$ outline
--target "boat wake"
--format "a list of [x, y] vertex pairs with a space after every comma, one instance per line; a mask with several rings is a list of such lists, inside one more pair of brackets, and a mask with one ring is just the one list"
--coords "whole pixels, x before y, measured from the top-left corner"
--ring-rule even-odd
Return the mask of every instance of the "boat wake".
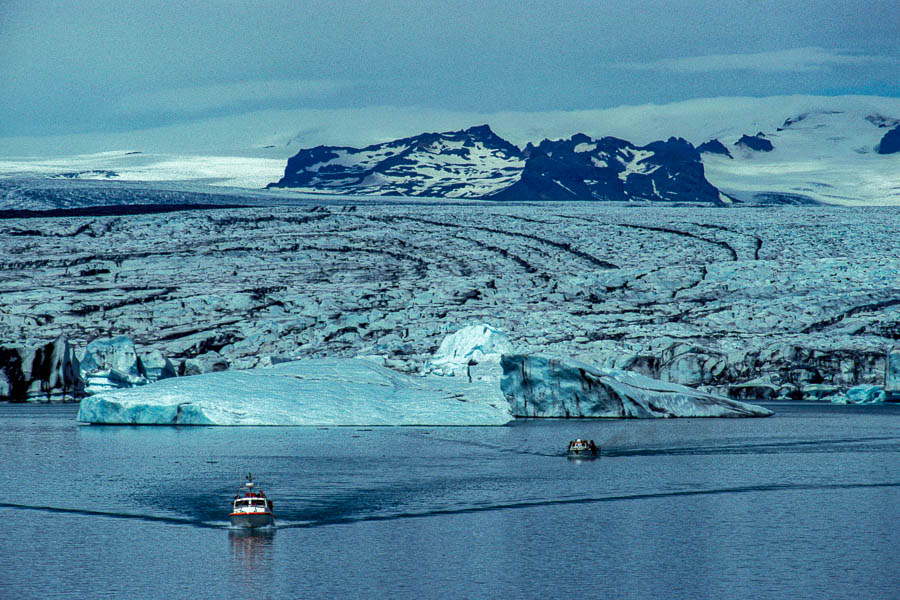
[[597, 504], [611, 502], [639, 501], [666, 498], [676, 498], [730, 494], [744, 494], [792, 491], [900, 488], [900, 481], [879, 483], [839, 484], [808, 485], [804, 484], [777, 484], [757, 486], [748, 486], [700, 490], [693, 490], [574, 498], [552, 499], [488, 504], [455, 508], [449, 508], [389, 514], [352, 515], [324, 517], [316, 520], [279, 524], [278, 529], [310, 528], [342, 524], [349, 524], [365, 522], [376, 522], [435, 517], [543, 507]]
[[[588, 497], [564, 498], [481, 504], [473, 506], [438, 508], [427, 510], [397, 512], [386, 514], [356, 514], [334, 510], [309, 518], [299, 511], [287, 515], [275, 525], [263, 528], [246, 529], [232, 526], [229, 522], [106, 511], [0, 502], [0, 509], [39, 511], [56, 514], [67, 514], [151, 522], [202, 528], [227, 530], [231, 532], [250, 531], [272, 532], [276, 530], [313, 528], [326, 526], [370, 522], [378, 522], [491, 512], [542, 507], [584, 505], [672, 498], [683, 498], [735, 494], [750, 494], [798, 491], [887, 489], [900, 488], [900, 481], [875, 483], [815, 484], [794, 484], [790, 483], [662, 492], [655, 492]], [[356, 510], [363, 507], [356, 505], [349, 510]]]

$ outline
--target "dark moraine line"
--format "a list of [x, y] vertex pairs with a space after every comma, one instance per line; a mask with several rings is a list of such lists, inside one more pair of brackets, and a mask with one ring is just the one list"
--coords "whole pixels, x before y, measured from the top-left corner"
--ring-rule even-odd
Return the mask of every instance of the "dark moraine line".
[[718, 230], [727, 232], [736, 235], [753, 238], [755, 243], [754, 260], [759, 260], [759, 253], [764, 243], [763, 239], [758, 236], [752, 234], [740, 232], [721, 225], [714, 224], [692, 223], [694, 225], [698, 227]]
[[110, 216], [124, 216], [163, 213], [200, 210], [211, 210], [245, 208], [254, 208], [250, 205], [234, 204], [141, 204], [137, 205], [115, 205], [61, 209], [37, 210], [16, 210], [10, 209], [0, 210], [0, 219], [46, 218], [57, 217], [87, 217]]
[[854, 315], [861, 312], [869, 312], [876, 311], [900, 304], [900, 298], [893, 298], [888, 300], [862, 305], [855, 306], [834, 316], [824, 320], [812, 323], [800, 331], [805, 334], [821, 331], [841, 321], [847, 317]]
[[370, 219], [386, 222], [397, 220], [406, 220], [444, 227], [483, 231], [496, 234], [529, 239], [561, 249], [603, 269], [618, 269], [619, 266], [572, 247], [569, 243], [561, 242], [526, 233], [510, 231], [488, 227], [466, 224], [451, 223], [407, 216], [388, 216], [386, 217], [366, 217]]
[[328, 253], [349, 254], [358, 253], [389, 256], [399, 261], [405, 261], [415, 263], [415, 273], [417, 277], [424, 277], [427, 273], [428, 264], [422, 259], [416, 256], [388, 250], [374, 248], [370, 248], [346, 246], [336, 247], [314, 246], [301, 246], [297, 243], [296, 247], [291, 247], [291, 251], [295, 252], [300, 251]]
[[69, 314], [77, 316], [85, 316], [97, 312], [104, 312], [135, 305], [151, 303], [170, 299], [171, 294], [178, 291], [178, 287], [167, 287], [158, 292], [145, 296], [136, 297], [107, 304], [85, 304], [77, 307], [69, 311]]
[[488, 251], [495, 252], [508, 259], [514, 262], [524, 269], [527, 273], [537, 273], [538, 269], [518, 255], [513, 253], [508, 249], [492, 245], [473, 238], [457, 234], [456, 238], [483, 248]]
[[695, 239], [718, 246], [726, 250], [731, 256], [733, 261], [738, 261], [738, 256], [736, 250], [729, 244], [725, 242], [708, 238], [687, 232], [679, 230], [664, 227], [641, 225], [618, 223], [616, 226], [642, 230], [652, 231], [671, 234]]
[[401, 520], [510, 510], [546, 507], [597, 504], [610, 502], [634, 501], [671, 498], [683, 498], [718, 495], [764, 493], [791, 491], [875, 489], [900, 488], [900, 482], [884, 482], [886, 483], [813, 484], [777, 484], [757, 486], [746, 486], [705, 490], [693, 490], [594, 497], [543, 500], [516, 502], [452, 509], [439, 509], [414, 513], [399, 513], [391, 515], [366, 515], [328, 518], [314, 521], [278, 526], [278, 529], [305, 528], [312, 528], [332, 525]]
[[207, 217], [212, 223], [218, 226], [255, 225], [276, 222], [291, 224], [304, 224], [316, 221], [327, 219], [335, 215], [335, 213], [327, 212], [322, 213], [298, 216], [266, 215], [261, 215], [257, 217], [231, 216], [219, 218]]

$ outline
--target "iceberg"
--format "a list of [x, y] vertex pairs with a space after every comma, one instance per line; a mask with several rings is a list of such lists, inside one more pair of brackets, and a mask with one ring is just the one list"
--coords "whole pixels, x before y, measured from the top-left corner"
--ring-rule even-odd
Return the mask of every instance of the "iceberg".
[[403, 425], [504, 425], [513, 419], [510, 408], [496, 383], [469, 382], [461, 378], [415, 377], [396, 372], [365, 359], [322, 358], [281, 363], [271, 367], [239, 371], [226, 371], [166, 379], [150, 385], [104, 392], [82, 400], [77, 417], [80, 422], [102, 424], [194, 425], [376, 426]]
[[112, 389], [125, 388], [148, 384], [149, 380], [145, 375], [133, 341], [125, 335], [107, 339], [95, 339], [88, 344], [83, 357], [80, 362], [80, 377], [85, 383], [85, 390], [88, 394], [92, 394]]
[[432, 374], [449, 376], [466, 375], [471, 379], [473, 375], [471, 367], [481, 365], [474, 375], [475, 379], [489, 379], [498, 380], [500, 376], [499, 362], [502, 354], [514, 352], [514, 348], [507, 335], [500, 330], [486, 323], [476, 325], [469, 325], [445, 337], [439, 347], [425, 366], [425, 371]]
[[606, 417], [610, 418], [703, 417], [757, 417], [770, 416], [773, 412], [763, 407], [732, 400], [676, 384], [664, 382], [631, 372], [609, 368], [600, 368], [579, 361], [538, 354], [503, 355], [501, 362], [503, 373], [501, 385], [516, 417]]
[[38, 347], [13, 346], [9, 347], [0, 346], [0, 401], [12, 401], [17, 402], [43, 400], [65, 399], [67, 395], [74, 397], [83, 392], [81, 380], [78, 375], [79, 366], [74, 350], [65, 337], [61, 335], [54, 340]]
[[887, 352], [887, 365], [885, 371], [885, 384], [884, 389], [887, 401], [896, 401], [900, 400], [900, 345], [895, 345]]
[[885, 390], [881, 387], [876, 385], [866, 385], [865, 384], [852, 387], [843, 394], [838, 394], [830, 398], [833, 404], [876, 404], [883, 403], [886, 398]]

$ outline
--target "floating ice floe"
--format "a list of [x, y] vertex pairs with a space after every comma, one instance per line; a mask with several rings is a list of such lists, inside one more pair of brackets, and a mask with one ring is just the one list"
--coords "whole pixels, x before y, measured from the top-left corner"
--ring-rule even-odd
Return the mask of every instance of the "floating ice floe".
[[152, 385], [107, 392], [83, 399], [76, 420], [87, 423], [177, 425], [292, 425], [307, 426], [392, 425], [502, 425], [513, 419], [509, 406], [496, 383], [470, 383], [462, 378], [414, 377], [390, 370], [365, 359], [335, 359], [298, 360], [271, 367], [241, 371], [226, 371], [164, 380]]
[[516, 417], [629, 417], [642, 418], [665, 417], [758, 417], [772, 415], [772, 411], [762, 407], [732, 400], [676, 384], [664, 382], [634, 373], [616, 369], [600, 368], [578, 361], [537, 354], [531, 355], [503, 355], [501, 362], [503, 373], [501, 384], [504, 393], [511, 404], [513, 413]]

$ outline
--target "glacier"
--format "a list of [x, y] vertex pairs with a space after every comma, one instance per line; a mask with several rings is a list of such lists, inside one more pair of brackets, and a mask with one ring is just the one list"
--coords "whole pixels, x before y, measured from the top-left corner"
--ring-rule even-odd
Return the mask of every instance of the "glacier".
[[[508, 333], [520, 350], [572, 357], [600, 366], [617, 368], [751, 402], [775, 398], [820, 399], [856, 385], [883, 385], [891, 400], [900, 397], [900, 352], [888, 350], [900, 339], [900, 255], [896, 233], [900, 215], [888, 207], [776, 206], [728, 210], [691, 206], [660, 209], [592, 203], [510, 203], [318, 199], [293, 206], [203, 209], [159, 214], [71, 213], [0, 220], [0, 244], [6, 257], [0, 317], [0, 392], [11, 400], [51, 401], [78, 382], [77, 360], [41, 365], [54, 352], [36, 351], [62, 336], [77, 355], [93, 340], [125, 333], [138, 343], [139, 358], [158, 350], [181, 374], [248, 368], [307, 358], [385, 355], [387, 367], [417, 374], [450, 330], [486, 321]], [[96, 198], [100, 182], [66, 181], [56, 192], [81, 199]], [[138, 199], [107, 186], [110, 201]], [[31, 183], [20, 188], [40, 194], [44, 189]]]
[[725, 398], [676, 384], [656, 380], [639, 374], [617, 369], [599, 368], [579, 361], [538, 354], [532, 355], [503, 355], [501, 362], [503, 373], [501, 384], [504, 393], [511, 402], [513, 413], [518, 417], [596, 417], [619, 418], [694, 417], [761, 417], [773, 415], [772, 411], [762, 407]]
[[422, 425], [438, 426], [504, 425], [513, 419], [511, 411], [498, 386], [481, 383], [470, 383], [460, 378], [416, 377], [393, 371], [367, 359], [326, 358], [287, 362], [270, 367], [238, 371], [225, 371], [163, 380], [151, 385], [100, 393], [82, 400], [77, 417], [78, 422], [99, 424], [347, 426]]

